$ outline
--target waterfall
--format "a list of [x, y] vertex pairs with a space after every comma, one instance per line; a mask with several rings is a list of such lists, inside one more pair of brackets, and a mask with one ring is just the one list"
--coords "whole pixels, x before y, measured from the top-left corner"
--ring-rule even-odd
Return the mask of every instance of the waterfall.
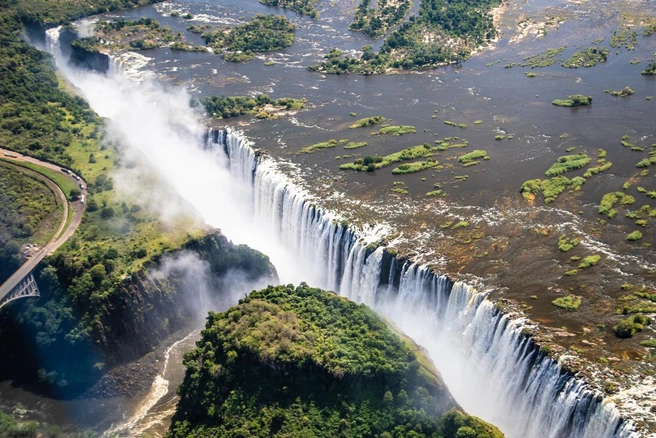
[[205, 135], [204, 147], [226, 156], [233, 176], [252, 185], [253, 210], [257, 221], [271, 233], [276, 234], [297, 257], [300, 266], [316, 286], [336, 291], [352, 300], [366, 304], [388, 317], [419, 344], [426, 348], [456, 399], [468, 411], [501, 427], [508, 437], [587, 438], [623, 437], [632, 438], [639, 436], [631, 422], [622, 419], [616, 406], [604, 400], [601, 394], [564, 369], [546, 354], [522, 331], [528, 323], [522, 318], [514, 318], [497, 310], [484, 293], [462, 282], [454, 282], [422, 265], [398, 259], [368, 244], [376, 241], [376, 233], [371, 230], [354, 230], [340, 223], [335, 214], [317, 207], [310, 195], [279, 170], [273, 160], [259, 159], [251, 144], [236, 132], [212, 130]]
[[[501, 427], [508, 437], [638, 438], [632, 422], [623, 420], [617, 407], [563, 368], [546, 354], [523, 332], [528, 321], [499, 312], [483, 293], [462, 282], [454, 282], [422, 265], [393, 257], [383, 249], [372, 245], [381, 237], [376, 227], [353, 228], [343, 224], [338, 215], [317, 206], [316, 199], [280, 170], [274, 161], [261, 158], [246, 140], [234, 132], [209, 130], [198, 141], [230, 169], [231, 179], [208, 178], [206, 184], [211, 184], [215, 191], [234, 191], [243, 183], [249, 188], [244, 194], [255, 223], [241, 224], [241, 228], [256, 227], [275, 237], [293, 256], [293, 269], [312, 285], [336, 291], [352, 300], [365, 303], [390, 319], [406, 333], [426, 348], [456, 399], [468, 411]], [[163, 169], [180, 155], [180, 144], [168, 138], [178, 136], [170, 127], [170, 121], [165, 114], [152, 117], [168, 121], [160, 127], [170, 135], [160, 138], [155, 150], [147, 155]], [[209, 203], [205, 194], [197, 192], [198, 181], [183, 177], [175, 181], [182, 196], [199, 206]], [[184, 167], [185, 174], [197, 173], [206, 177], [219, 169], [204, 156], [193, 161], [196, 167]], [[152, 144], [153, 131], [138, 128], [134, 136], [144, 144]], [[118, 119], [124, 111], [107, 114]], [[95, 96], [96, 104], [104, 102], [103, 96]], [[95, 91], [93, 86], [87, 86], [87, 92]]]

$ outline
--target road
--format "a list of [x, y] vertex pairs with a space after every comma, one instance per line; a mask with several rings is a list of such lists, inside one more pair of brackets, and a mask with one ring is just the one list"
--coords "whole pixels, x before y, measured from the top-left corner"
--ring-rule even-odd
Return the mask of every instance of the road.
[[[67, 224], [69, 212], [69, 202], [66, 196], [59, 187], [50, 179], [39, 173], [23, 167], [16, 166], [19, 170], [37, 178], [45, 182], [52, 190], [62, 203], [63, 209], [62, 221], [51, 239], [45, 246], [35, 253], [7, 280], [0, 287], [0, 302], [2, 302], [6, 295], [26, 276], [39, 264], [44, 257], [51, 254], [71, 237], [80, 224], [84, 210], [85, 204], [79, 201], [70, 203], [73, 209], [74, 213], [72, 220]], [[61, 167], [53, 164], [41, 161], [32, 157], [26, 156], [13, 151], [0, 148], [0, 156], [8, 162], [29, 162], [56, 171], [69, 178], [79, 187], [79, 182], [74, 179], [72, 175], [67, 175], [61, 171]], [[86, 189], [79, 189], [83, 196], [87, 199], [87, 193]]]

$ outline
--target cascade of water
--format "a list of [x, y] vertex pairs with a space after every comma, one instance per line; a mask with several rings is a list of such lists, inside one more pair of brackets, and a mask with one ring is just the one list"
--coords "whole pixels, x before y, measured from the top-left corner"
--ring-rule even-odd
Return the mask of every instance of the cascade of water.
[[525, 321], [500, 313], [484, 294], [461, 282], [454, 283], [446, 277], [437, 275], [425, 266], [386, 257], [381, 247], [371, 252], [352, 230], [339, 224], [334, 215], [313, 205], [309, 194], [295, 185], [269, 160], [258, 160], [250, 144], [234, 132], [214, 132], [207, 134], [205, 147], [228, 155], [232, 174], [244, 181], [252, 181], [254, 214], [263, 226], [277, 235], [297, 256], [317, 286], [335, 290], [353, 300], [366, 303], [389, 317], [410, 336], [427, 349], [454, 395], [465, 409], [500, 426], [509, 437], [638, 437], [632, 424], [621, 419], [613, 403], [604, 403], [601, 395], [564, 370], [522, 333]]
[[[389, 317], [404, 331], [427, 349], [454, 395], [466, 410], [498, 425], [511, 437], [635, 437], [632, 424], [621, 419], [618, 410], [544, 354], [522, 331], [524, 321], [501, 314], [485, 296], [464, 283], [455, 283], [430, 271], [427, 267], [394, 259], [379, 249], [371, 252], [359, 234], [340, 224], [334, 215], [313, 205], [311, 196], [278, 170], [272, 160], [260, 160], [248, 143], [235, 133], [210, 131], [203, 136], [203, 146], [220, 154], [238, 181], [248, 183], [250, 200], [258, 226], [275, 236], [296, 256], [297, 271], [303, 273], [311, 284], [336, 291], [352, 299], [366, 303]], [[156, 156], [174, 149], [159, 143]]]

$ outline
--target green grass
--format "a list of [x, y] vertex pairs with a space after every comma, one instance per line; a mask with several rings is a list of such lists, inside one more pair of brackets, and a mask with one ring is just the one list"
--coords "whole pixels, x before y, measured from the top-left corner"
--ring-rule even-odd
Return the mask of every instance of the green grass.
[[489, 160], [489, 156], [485, 150], [474, 150], [470, 152], [462, 155], [458, 157], [458, 162], [464, 166], [468, 167], [472, 165], [479, 164], [479, 159]]
[[68, 198], [71, 190], [78, 189], [76, 182], [65, 176], [62, 172], [49, 169], [33, 163], [12, 161], [13, 160], [7, 160], [0, 158], [1, 160], [9, 162], [22, 167], [30, 169], [42, 175], [51, 180], [62, 189], [63, 194]]
[[580, 243], [579, 239], [573, 238], [569, 239], [566, 235], [562, 235], [559, 237], [558, 244], [558, 249], [563, 252], [567, 252], [569, 251], [575, 247]]
[[601, 259], [601, 255], [591, 255], [586, 257], [580, 262], [579, 267], [580, 269], [584, 269], [597, 265]]
[[368, 145], [368, 143], [366, 142], [348, 142], [345, 146], [344, 144], [344, 149], [354, 149], [364, 147]]
[[626, 240], [631, 241], [636, 241], [642, 239], [643, 235], [641, 231], [637, 230], [634, 231], [627, 235]]
[[586, 96], [578, 94], [574, 95], [569, 95], [567, 99], [557, 99], [552, 101], [552, 105], [564, 107], [569, 107], [584, 106], [591, 105], [592, 100], [592, 96]]
[[588, 168], [584, 174], [583, 177], [585, 178], [589, 178], [599, 173], [609, 170], [612, 166], [612, 162], [606, 162], [601, 165], [602, 166]]
[[550, 167], [545, 173], [546, 176], [551, 177], [560, 175], [565, 172], [577, 169], [584, 167], [590, 163], [591, 159], [587, 155], [583, 153], [578, 153], [580, 154], [568, 155], [559, 157], [557, 162]]
[[338, 145], [338, 141], [333, 139], [329, 140], [330, 141], [316, 143], [310, 146], [305, 147], [300, 150], [301, 153], [311, 153], [322, 150], [336, 147]]
[[392, 174], [406, 174], [419, 172], [436, 166], [440, 163], [438, 161], [433, 159], [429, 159], [429, 160], [410, 163], [405, 163], [397, 167], [392, 170]]
[[581, 297], [570, 295], [571, 296], [559, 297], [552, 301], [553, 305], [562, 309], [570, 311], [576, 311], [580, 306], [582, 301]]
[[385, 122], [386, 118], [382, 116], [374, 116], [360, 119], [356, 121], [356, 122], [349, 126], [350, 129], [354, 129], [364, 127], [375, 125]]
[[378, 131], [377, 131], [372, 134], [387, 135], [391, 135], [398, 136], [410, 133], [416, 133], [416, 127], [409, 125], [394, 125], [392, 126], [387, 126], [383, 127]]
[[429, 157], [437, 152], [437, 147], [432, 147], [427, 142], [426, 144], [414, 146], [383, 157], [379, 156], [369, 156], [358, 159], [351, 163], [346, 163], [339, 166], [340, 170], [371, 171], [389, 166], [395, 163], [403, 161], [407, 161], [415, 159]]

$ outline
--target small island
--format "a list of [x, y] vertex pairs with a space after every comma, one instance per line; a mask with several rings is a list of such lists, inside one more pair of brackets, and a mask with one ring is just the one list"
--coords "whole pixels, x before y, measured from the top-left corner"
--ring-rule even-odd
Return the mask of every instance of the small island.
[[180, 399], [169, 433], [170, 438], [185, 437], [236, 436], [263, 437], [279, 436], [352, 437], [367, 436], [392, 437], [461, 437], [500, 438], [504, 435], [495, 427], [461, 411], [430, 361], [418, 346], [390, 326], [365, 305], [357, 304], [335, 294], [302, 285], [274, 286], [253, 293], [223, 313], [211, 313], [196, 349], [185, 355], [186, 375], [180, 390]]
[[593, 98], [590, 96], [586, 96], [579, 94], [569, 95], [567, 99], [557, 99], [552, 102], [553, 105], [564, 107], [569, 107], [586, 106], [591, 104]]

